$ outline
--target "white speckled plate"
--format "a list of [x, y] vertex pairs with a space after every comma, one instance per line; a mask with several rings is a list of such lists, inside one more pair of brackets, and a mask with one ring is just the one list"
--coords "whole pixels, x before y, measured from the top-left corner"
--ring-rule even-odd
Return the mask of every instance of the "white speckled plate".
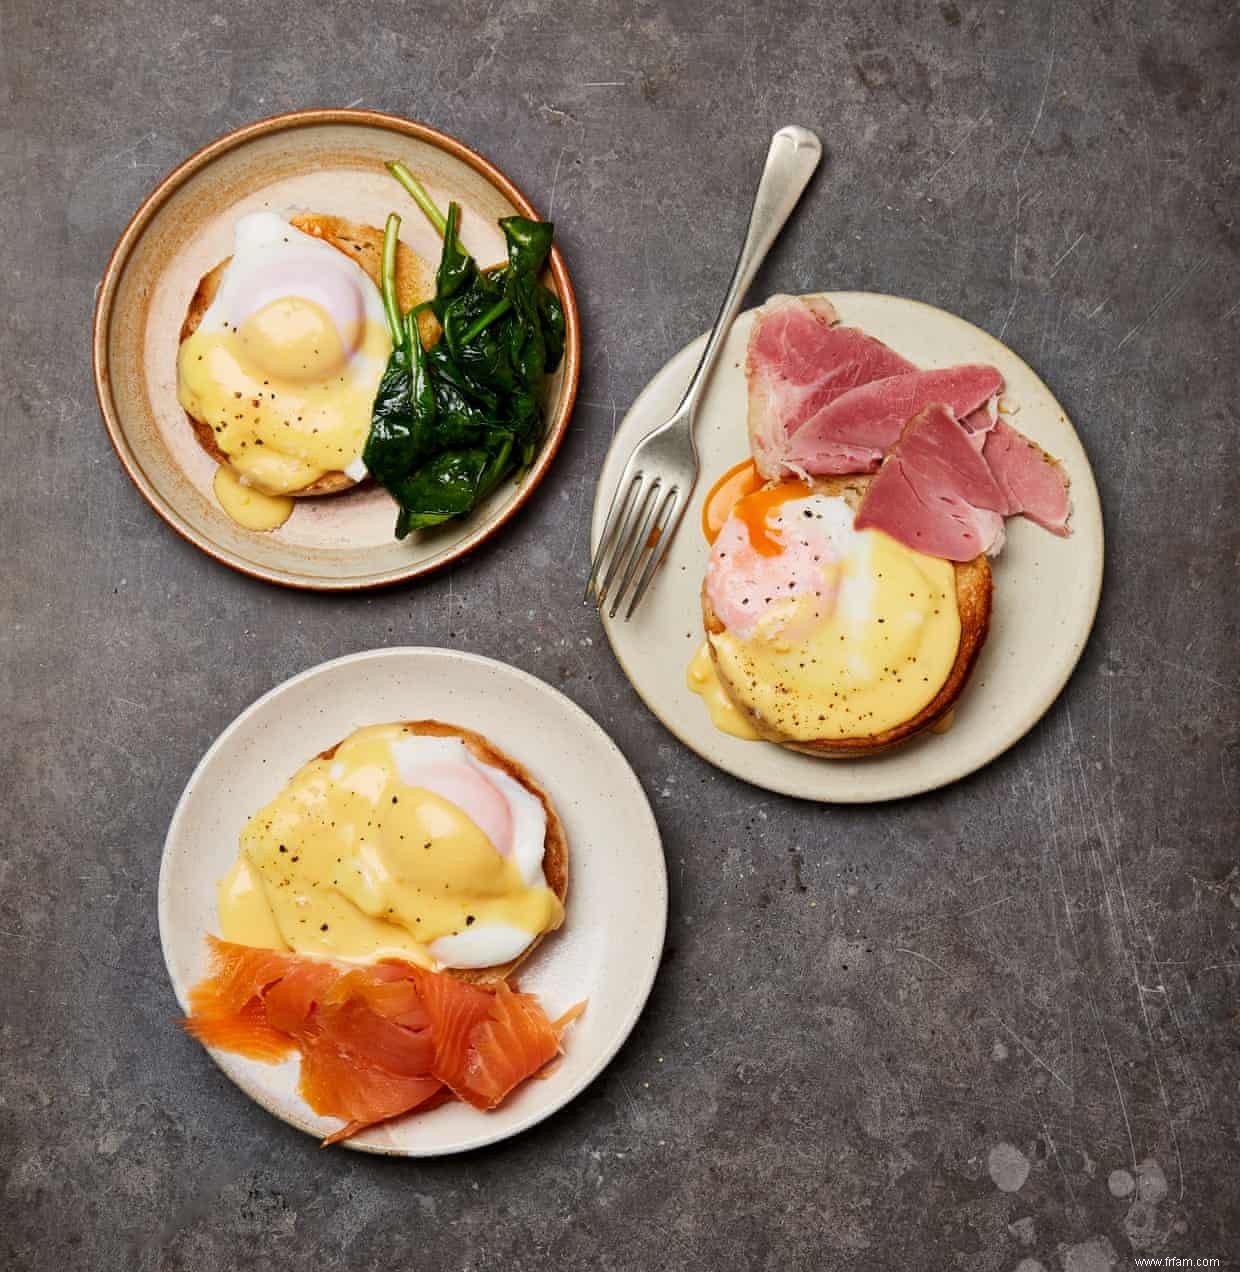
[[[363, 725], [412, 718], [436, 718], [477, 730], [530, 770], [546, 791], [562, 820], [570, 847], [566, 924], [544, 941], [518, 974], [521, 987], [537, 994], [553, 1017], [584, 998], [589, 1007], [566, 1034], [564, 1058], [545, 1079], [526, 1083], [497, 1110], [486, 1114], [456, 1102], [379, 1125], [346, 1142], [349, 1147], [374, 1153], [414, 1157], [445, 1155], [494, 1143], [532, 1126], [571, 1100], [607, 1065], [632, 1029], [646, 1001], [661, 955], [667, 915], [667, 883], [659, 833], [644, 792], [622, 754], [593, 720], [558, 691], [518, 669], [474, 655], [434, 648], [396, 648], [360, 653], [320, 665], [283, 683], [246, 709], [209, 748], [185, 788], [167, 833], [159, 881], [159, 923], [164, 955], [178, 1000], [186, 1008], [189, 988], [207, 973], [207, 934], [217, 931], [216, 884], [235, 859], [239, 833], [251, 813], [270, 800], [303, 763]], [[339, 1123], [317, 1117], [297, 1095], [298, 1059], [273, 1067], [222, 1052], [210, 1053], [226, 1074], [263, 1107], [318, 1138], [333, 1132]]]
[[300, 110], [249, 125], [203, 148], [160, 182], [126, 227], [106, 269], [96, 303], [93, 352], [96, 390], [106, 427], [124, 468], [151, 506], [173, 529], [215, 559], [246, 574], [278, 584], [320, 590], [362, 589], [417, 577], [454, 561], [494, 533], [518, 510], [545, 474], [568, 426], [577, 386], [580, 355], [579, 318], [567, 270], [558, 250], [553, 250], [548, 272], [566, 313], [566, 348], [562, 364], [544, 386], [547, 438], [529, 473], [519, 482], [505, 482], [472, 516], [396, 541], [394, 501], [372, 481], [334, 496], [300, 500], [286, 525], [266, 534], [245, 530], [224, 514], [211, 491], [216, 465], [198, 443], [176, 396], [178, 332], [200, 277], [232, 251], [233, 229], [239, 216], [259, 210], [324, 212], [379, 227], [392, 209], [402, 213], [401, 239], [427, 261], [437, 263], [441, 246], [433, 229], [382, 164], [399, 157], [422, 179], [441, 208], [454, 198], [462, 207], [461, 233], [466, 245], [483, 264], [503, 259], [503, 239], [496, 219], [512, 214], [537, 215], [527, 199], [499, 169], [461, 142], [422, 124], [368, 110]]
[[[701, 472], [689, 509], [659, 575], [631, 622], [604, 619], [605, 629], [621, 665], [645, 703], [680, 740], [712, 764], [759, 787], [803, 798], [834, 803], [881, 802], [937, 788], [979, 769], [1024, 736], [1056, 699], [1082, 654], [1096, 614], [1102, 579], [1104, 548], [1101, 509], [1089, 461], [1066, 414], [1039, 377], [1011, 350], [969, 322], [920, 302], [876, 293], [831, 293], [842, 322], [861, 327], [920, 366], [930, 368], [966, 362], [989, 362], [1006, 377], [1005, 398], [1019, 407], [1011, 423], [1062, 461], [1071, 481], [1073, 535], [1061, 540], [1020, 517], [1007, 521], [1007, 544], [993, 566], [995, 592], [990, 633], [971, 681], [959, 701], [953, 727], [942, 735], [924, 734], [904, 746], [876, 756], [844, 760], [815, 758], [768, 743], [739, 740], [714, 729], [701, 699], [686, 687], [686, 665], [703, 638], [699, 593], [709, 549], [700, 529], [702, 503], [713, 482], [729, 467], [747, 457], [745, 353], [754, 311], [738, 317], [697, 419]], [[592, 545], [597, 543], [616, 482], [637, 440], [673, 413], [702, 352], [705, 335], [674, 356], [644, 389], [620, 426], [600, 478], [593, 514]]]

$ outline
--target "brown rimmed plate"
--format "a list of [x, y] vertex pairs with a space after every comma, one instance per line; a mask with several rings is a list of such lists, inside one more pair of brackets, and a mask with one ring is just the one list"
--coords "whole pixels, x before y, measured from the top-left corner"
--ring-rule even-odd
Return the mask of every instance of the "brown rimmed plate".
[[201, 276], [231, 252], [233, 226], [240, 215], [257, 210], [313, 210], [382, 227], [389, 210], [402, 213], [402, 239], [432, 264], [439, 259], [439, 237], [383, 167], [385, 159], [400, 158], [421, 178], [441, 207], [454, 198], [462, 207], [462, 239], [481, 263], [503, 259], [503, 240], [496, 221], [507, 214], [538, 215], [528, 200], [502, 172], [462, 142], [423, 124], [366, 110], [324, 109], [281, 115], [246, 126], [203, 148], [166, 177], [142, 204], [122, 235], [104, 274], [95, 309], [93, 344], [94, 375], [101, 411], [119, 459], [143, 496], [174, 530], [220, 562], [251, 576], [286, 586], [323, 590], [363, 589], [411, 579], [454, 561], [497, 531], [524, 502], [547, 471], [566, 431], [577, 389], [580, 361], [580, 317], [560, 251], [553, 251], [548, 272], [566, 315], [566, 351], [561, 367], [546, 382], [547, 437], [532, 469], [518, 482], [507, 482], [471, 516], [399, 542], [394, 539], [395, 504], [373, 481], [336, 496], [299, 500], [291, 519], [277, 531], [259, 534], [239, 527], [221, 510], [211, 490], [216, 465], [199, 446], [176, 398], [177, 338], [188, 302]]

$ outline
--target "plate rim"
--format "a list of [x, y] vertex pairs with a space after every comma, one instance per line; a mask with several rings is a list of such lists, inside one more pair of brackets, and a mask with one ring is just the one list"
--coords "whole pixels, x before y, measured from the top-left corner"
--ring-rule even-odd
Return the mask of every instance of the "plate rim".
[[[559, 1098], [512, 1127], [486, 1132], [458, 1146], [421, 1151], [414, 1147], [361, 1143], [351, 1139], [339, 1142], [342, 1147], [372, 1155], [416, 1159], [453, 1156], [507, 1140], [537, 1125], [570, 1104], [602, 1074], [628, 1039], [644, 1011], [663, 961], [670, 903], [666, 858], [661, 831], [643, 784], [617, 743], [587, 711], [556, 687], [515, 665], [471, 652], [436, 646], [391, 646], [358, 651], [314, 665], [271, 687], [236, 715], [207, 747], [186, 781], [170, 819], [161, 850], [156, 893], [160, 949], [174, 998], [183, 1010], [187, 1005], [173, 968], [170, 940], [171, 875], [168, 864], [172, 842], [180, 827], [191, 792], [196, 789], [203, 772], [246, 721], [288, 691], [344, 665], [391, 659], [446, 657], [509, 675], [548, 695], [602, 740], [612, 753], [639, 800], [658, 851], [655, 883], [657, 938], [652, 944], [656, 952], [637, 977], [630, 978], [637, 990], [628, 1012], [602, 1047], [596, 1061]], [[268, 1100], [262, 1091], [226, 1069], [221, 1058], [211, 1048], [204, 1048], [214, 1064], [243, 1094], [283, 1122], [317, 1138], [319, 1130], [308, 1121]]]
[[564, 379], [560, 405], [549, 425], [537, 460], [520, 481], [510, 504], [480, 533], [476, 529], [443, 555], [364, 577], [330, 578], [259, 565], [213, 542], [190, 525], [155, 489], [130, 448], [112, 392], [108, 347], [116, 292], [133, 250], [160, 209], [180, 187], [222, 155], [257, 138], [284, 131], [324, 125], [362, 125], [400, 133], [441, 149], [477, 171], [528, 218], [543, 219], [518, 186], [492, 162], [462, 141], [430, 125], [383, 111], [343, 107], [303, 109], [272, 115], [234, 129], [199, 148], [163, 176], [131, 215], [110, 254], [98, 288], [92, 319], [92, 376], [97, 404], [110, 441], [124, 471], [153, 510], [179, 536], [216, 561], [251, 578], [291, 589], [338, 593], [377, 589], [422, 577], [450, 565], [492, 537], [517, 513], [543, 479], [562, 443], [575, 406], [581, 371], [580, 313], [569, 274], [558, 244], [552, 247], [549, 266], [565, 315]]
[[[664, 710], [643, 692], [612, 635], [620, 620], [599, 616], [614, 657], [640, 701], [677, 740], [713, 768], [747, 784], [786, 797], [823, 805], [865, 806], [890, 803], [927, 794], [961, 781], [991, 764], [1029, 734], [1061, 696], [1078, 667], [1096, 627], [1106, 563], [1106, 539], [1101, 497], [1089, 456], [1071, 417], [1040, 374], [1022, 356], [987, 330], [949, 310], [915, 298], [874, 291], [843, 289], [786, 293], [800, 298], [821, 296], [844, 302], [854, 298], [877, 299], [927, 309], [971, 330], [990, 342], [998, 345], [1042, 385], [1061, 412], [1083, 455], [1093, 497], [1090, 519], [1098, 541], [1097, 565], [1088, 599], [1089, 618], [1082, 635], [1074, 641], [1066, 672], [1042, 705], [1015, 736], [978, 763], [953, 775], [938, 777], [884, 795], [807, 794], [784, 785], [777, 786], [731, 770], [698, 749], [687, 731], [677, 727], [675, 714]], [[709, 333], [705, 332], [687, 342], [665, 359], [641, 388], [622, 419], [602, 464], [591, 507], [591, 556], [596, 548], [602, 496], [602, 475], [610, 463], [626, 423], [656, 381], [672, 363], [705, 342]], [[818, 757], [820, 763], [862, 763], [882, 757]], [[743, 310], [735, 321], [752, 314], [761, 304]], [[1078, 513], [1074, 502], [1073, 517]]]

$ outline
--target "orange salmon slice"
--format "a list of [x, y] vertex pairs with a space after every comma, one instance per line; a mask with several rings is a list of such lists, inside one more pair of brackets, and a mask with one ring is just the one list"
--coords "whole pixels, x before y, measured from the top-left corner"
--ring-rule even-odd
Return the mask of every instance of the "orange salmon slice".
[[533, 994], [518, 993], [505, 984], [478, 986], [392, 958], [362, 969], [322, 959], [241, 946], [210, 937], [210, 975], [190, 991], [190, 1013], [181, 1024], [204, 1045], [273, 1064], [300, 1053], [300, 1095], [317, 1114], [342, 1120], [341, 1128], [323, 1140], [324, 1146], [347, 1139], [366, 1127], [455, 1098], [490, 1110], [560, 1053], [563, 1030], [585, 1009], [583, 1002], [552, 1023]]

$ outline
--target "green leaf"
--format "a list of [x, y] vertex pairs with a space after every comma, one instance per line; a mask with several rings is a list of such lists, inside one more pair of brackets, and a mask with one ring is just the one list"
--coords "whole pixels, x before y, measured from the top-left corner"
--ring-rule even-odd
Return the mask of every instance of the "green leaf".
[[518, 216], [511, 216], [500, 220], [499, 224], [505, 236], [510, 269], [515, 273], [527, 273], [536, 277], [542, 270], [550, 253], [555, 225], [551, 222], [537, 221]]
[[502, 394], [474, 380], [465, 373], [455, 360], [445, 338], [428, 351], [427, 358], [432, 367], [436, 386], [437, 400], [442, 401], [442, 395], [449, 389], [471, 409], [477, 409], [487, 418], [499, 420], [505, 413]]
[[545, 373], [550, 374], [555, 372], [562, 358], [565, 345], [565, 317], [559, 301], [549, 289], [540, 285], [538, 294], [539, 302], [539, 313], [546, 349]]
[[401, 507], [395, 535], [403, 539], [410, 531], [435, 526], [471, 511], [482, 496], [493, 486], [495, 457], [486, 448], [476, 448], [441, 452], [409, 476], [396, 483], [391, 489]]
[[379, 387], [372, 413], [371, 429], [363, 454], [363, 460], [371, 474], [386, 486], [397, 480], [422, 458], [435, 450], [440, 443], [436, 428], [437, 405], [435, 391], [428, 374], [427, 361], [417, 332], [416, 319], [410, 314], [404, 318], [405, 342], [393, 351]]
[[459, 205], [454, 202], [449, 205], [440, 263], [436, 277], [435, 313], [438, 318], [443, 321], [449, 302], [466, 291], [475, 284], [478, 278], [478, 271], [474, 258], [464, 251], [457, 237], [457, 228], [459, 220]]
[[[397, 538], [466, 515], [513, 473], [526, 470], [535, 459], [545, 433], [540, 391], [544, 374], [562, 360], [565, 337], [564, 312], [540, 279], [552, 247], [552, 225], [515, 216], [500, 221], [507, 245], [507, 264], [482, 271], [458, 240], [460, 208], [452, 202], [444, 219], [421, 184], [398, 162], [388, 167], [441, 231], [443, 243], [431, 308], [441, 324], [444, 338], [424, 352], [416, 326], [417, 307], [394, 323], [394, 278], [385, 280], [390, 325], [396, 328], [393, 352], [376, 396], [364, 462], [398, 502]], [[394, 261], [394, 239], [387, 245]]]

